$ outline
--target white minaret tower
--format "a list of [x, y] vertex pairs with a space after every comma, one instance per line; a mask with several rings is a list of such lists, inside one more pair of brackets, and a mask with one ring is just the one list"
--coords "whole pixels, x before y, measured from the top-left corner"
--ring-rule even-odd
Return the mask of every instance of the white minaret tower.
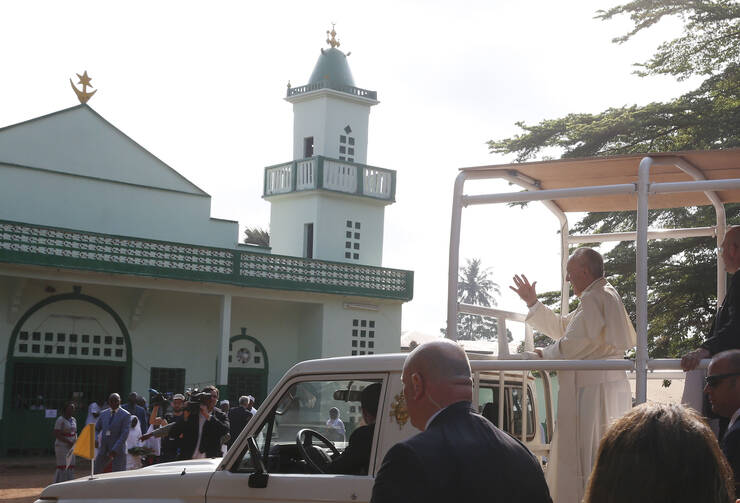
[[339, 50], [334, 28], [327, 35], [328, 49], [321, 49], [321, 53], [307, 85], [288, 89], [286, 100], [293, 104], [294, 118], [294, 161], [265, 168], [264, 196], [271, 204], [270, 242], [273, 254], [278, 254], [379, 266], [382, 262], [384, 207], [395, 200], [395, 172], [366, 165], [370, 107], [378, 104], [377, 93], [356, 87], [345, 54]]

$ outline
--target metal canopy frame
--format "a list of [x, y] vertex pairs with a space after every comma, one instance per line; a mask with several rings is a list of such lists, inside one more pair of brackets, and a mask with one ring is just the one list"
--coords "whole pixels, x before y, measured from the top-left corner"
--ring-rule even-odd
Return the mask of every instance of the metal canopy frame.
[[[718, 251], [726, 231], [725, 202], [740, 202], [740, 148], [720, 151], [660, 153], [644, 155], [567, 160], [462, 168], [455, 181], [453, 198], [448, 278], [447, 337], [457, 340], [456, 323], [458, 313], [479, 314], [498, 318], [499, 333], [505, 333], [505, 320], [524, 321], [524, 314], [458, 303], [457, 295], [462, 208], [471, 205], [541, 201], [559, 220], [561, 240], [561, 312], [567, 315], [569, 294], [565, 268], [571, 243], [636, 240], [636, 276], [637, 344], [635, 360], [629, 365], [636, 373], [636, 403], [646, 402], [648, 371], [658, 369], [679, 369], [679, 360], [650, 360], [647, 347], [647, 240], [653, 239], [715, 236], [717, 241], [717, 300], [722, 302], [726, 289], [726, 272]], [[597, 198], [608, 198], [613, 207], [637, 211], [637, 229], [632, 232], [585, 235], [570, 235], [567, 211], [592, 212]], [[711, 204], [715, 208], [716, 221], [714, 226], [685, 229], [665, 229], [648, 231], [648, 209], [703, 205]], [[523, 192], [476, 195], [464, 195], [467, 180], [500, 179], [523, 188]], [[584, 362], [572, 360], [548, 362], [548, 368], [581, 368]], [[499, 359], [506, 359], [509, 355], [505, 337], [499, 337]], [[534, 346], [531, 328], [525, 324], [525, 349], [532, 350]], [[595, 368], [610, 369], [608, 360], [594, 360]], [[541, 173], [549, 178], [546, 182], [533, 177], [531, 173]], [[605, 180], [618, 183], [588, 184]], [[651, 172], [656, 177], [665, 181], [651, 181]], [[624, 169], [629, 165], [638, 168], [630, 172]], [[697, 200], [697, 192], [705, 195]], [[520, 369], [524, 362], [516, 362]], [[558, 169], [564, 172], [558, 178]]]

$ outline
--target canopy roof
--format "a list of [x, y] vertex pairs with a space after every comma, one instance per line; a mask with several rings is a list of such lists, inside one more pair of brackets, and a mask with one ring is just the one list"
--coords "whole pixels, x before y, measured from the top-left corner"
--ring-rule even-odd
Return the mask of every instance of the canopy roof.
[[[647, 156], [657, 160], [674, 157], [681, 159], [700, 171], [707, 180], [740, 178], [740, 148], [723, 150], [671, 152], [554, 160], [461, 168], [464, 172], [484, 172], [503, 176], [520, 174], [532, 179], [543, 189], [554, 189], [634, 183], [638, 181], [638, 168], [641, 160]], [[636, 210], [637, 206], [636, 194], [627, 194], [556, 199], [555, 203], [565, 212], [582, 212]], [[685, 192], [683, 193], [657, 194], [650, 196], [649, 208], [662, 208], [709, 205], [709, 201], [703, 192]], [[650, 182], [673, 182], [692, 181], [693, 177], [674, 166], [652, 166], [650, 176]], [[740, 202], [740, 189], [716, 192], [723, 203]]]

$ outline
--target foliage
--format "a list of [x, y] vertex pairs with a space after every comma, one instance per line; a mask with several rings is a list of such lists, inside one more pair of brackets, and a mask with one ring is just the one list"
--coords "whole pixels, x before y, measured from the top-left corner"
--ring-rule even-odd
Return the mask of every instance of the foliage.
[[596, 17], [606, 21], [618, 15], [628, 14], [635, 27], [627, 34], [612, 40], [616, 43], [624, 43], [637, 33], [654, 25], [667, 16], [679, 16], [684, 22], [683, 35], [671, 41], [661, 44], [654, 55], [647, 62], [635, 64], [640, 68], [636, 73], [641, 76], [663, 74], [677, 76], [681, 81], [692, 75], [711, 75], [723, 72], [727, 65], [740, 59], [740, 26], [738, 22], [740, 15], [740, 4], [735, 0], [636, 0], [605, 11], [598, 11]]
[[[500, 295], [500, 286], [491, 279], [491, 273], [489, 268], [482, 268], [480, 259], [467, 259], [467, 264], [459, 268], [458, 287], [458, 302], [489, 307], [497, 305], [495, 297]], [[457, 328], [457, 336], [459, 340], [496, 340], [498, 336], [498, 328], [496, 319], [472, 314], [458, 313]], [[507, 328], [507, 336], [508, 342], [512, 340], [511, 332]], [[442, 334], [446, 335], [446, 328], [441, 328]]]
[[267, 230], [257, 227], [247, 227], [245, 230], [245, 236], [244, 243], [258, 246], [268, 248], [270, 247], [270, 238], [269, 233]]
[[[545, 148], [558, 148], [564, 157], [598, 156], [659, 151], [701, 150], [740, 147], [740, 6], [733, 0], [636, 0], [599, 13], [596, 17], [603, 20], [626, 14], [633, 21], [633, 30], [613, 41], [620, 44], [668, 16], [680, 18], [684, 24], [683, 34], [675, 39], [661, 44], [651, 58], [638, 65], [638, 75], [672, 75], [681, 80], [693, 75], [708, 76], [698, 88], [670, 101], [608, 109], [598, 114], [570, 114], [561, 118], [544, 120], [537, 125], [516, 124], [525, 132], [512, 138], [489, 141], [491, 153], [514, 153], [518, 162], [534, 158]], [[716, 242], [712, 237], [691, 239], [651, 241], [648, 247], [648, 320], [649, 351], [652, 357], [676, 357], [698, 346], [715, 311]], [[623, 296], [626, 308], [635, 322], [635, 248], [633, 242], [622, 242], [605, 254], [606, 268], [609, 280]], [[666, 228], [679, 228], [715, 225], [714, 209], [710, 206], [650, 211], [650, 225]], [[603, 233], [635, 230], [635, 212], [588, 213], [572, 230], [577, 233]], [[740, 223], [740, 205], [726, 205], [728, 223]], [[560, 292], [548, 292], [542, 296], [545, 303], [555, 304]]]

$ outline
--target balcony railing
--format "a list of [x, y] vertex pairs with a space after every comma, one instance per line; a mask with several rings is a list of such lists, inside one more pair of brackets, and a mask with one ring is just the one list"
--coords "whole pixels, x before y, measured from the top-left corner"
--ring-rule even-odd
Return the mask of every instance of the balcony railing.
[[104, 234], [42, 226], [0, 220], [0, 263], [22, 264], [110, 273], [226, 284], [249, 287], [387, 298], [406, 301], [413, 297], [413, 272], [409, 271], [243, 251]]
[[295, 192], [320, 189], [358, 195], [393, 202], [395, 198], [395, 171], [350, 162], [327, 158], [322, 156], [315, 156], [310, 158], [302, 159], [265, 168], [264, 197]]
[[287, 92], [287, 97], [295, 96], [322, 89], [331, 89], [356, 96], [371, 99], [377, 101], [377, 92], [351, 86], [335, 84], [327, 80], [322, 80], [322, 81], [315, 83], [297, 87], [288, 87]]

